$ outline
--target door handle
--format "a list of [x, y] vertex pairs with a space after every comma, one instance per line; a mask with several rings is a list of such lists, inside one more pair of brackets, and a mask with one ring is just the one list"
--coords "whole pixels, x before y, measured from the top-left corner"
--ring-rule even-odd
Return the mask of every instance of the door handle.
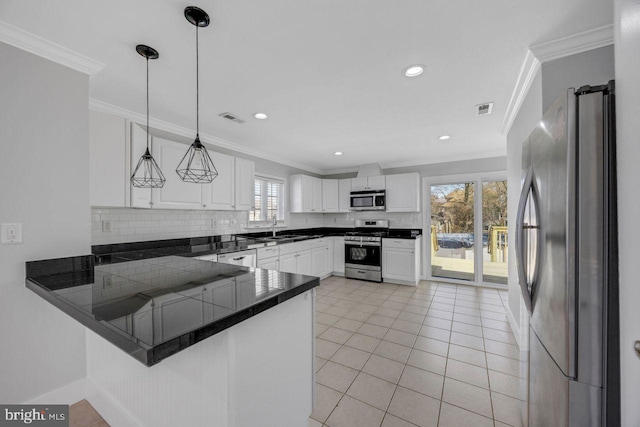
[[525, 228], [524, 219], [526, 205], [529, 194], [532, 188], [533, 176], [533, 170], [529, 169], [525, 178], [519, 200], [516, 221], [516, 255], [518, 278], [522, 293], [523, 298], [529, 312], [532, 313], [532, 297], [529, 289], [529, 285], [527, 275], [527, 265], [525, 265], [525, 255], [524, 232]]
[[639, 340], [634, 343], [634, 349], [636, 353], [637, 356], [640, 357], [640, 340]]
[[244, 256], [239, 256], [241, 257], [237, 257], [231, 258], [235, 261], [238, 261], [243, 259], [246, 257]]

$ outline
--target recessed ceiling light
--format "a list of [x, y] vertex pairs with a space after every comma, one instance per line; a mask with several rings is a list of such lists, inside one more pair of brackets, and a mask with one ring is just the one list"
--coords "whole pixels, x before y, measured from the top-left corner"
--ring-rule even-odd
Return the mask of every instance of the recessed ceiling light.
[[343, 155], [343, 152], [339, 151], [337, 151], [333, 153], [335, 154], [333, 155], [339, 156]]
[[256, 113], [255, 112], [254, 117], [259, 120], [263, 120], [268, 118], [267, 114], [263, 113]]
[[440, 140], [447, 140], [451, 138], [449, 135], [443, 135], [438, 138]]
[[420, 75], [424, 72], [424, 68], [426, 68], [422, 65], [412, 65], [404, 69], [404, 75], [407, 77], [416, 77]]

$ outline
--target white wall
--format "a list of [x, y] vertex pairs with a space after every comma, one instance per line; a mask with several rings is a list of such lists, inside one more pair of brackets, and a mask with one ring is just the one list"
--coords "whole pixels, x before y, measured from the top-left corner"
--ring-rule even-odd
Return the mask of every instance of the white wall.
[[88, 77], [84, 75], [12, 47], [0, 42], [0, 189], [0, 222], [21, 222], [23, 226], [23, 243], [18, 245], [1, 245], [0, 251], [0, 403], [22, 403], [85, 376], [85, 336], [84, 327], [36, 295], [25, 287], [25, 261], [90, 254], [90, 240], [88, 121]]
[[619, 237], [620, 319], [621, 362], [622, 426], [640, 426], [640, 358], [634, 354], [633, 343], [640, 338], [640, 265], [638, 261], [640, 234], [638, 223], [640, 216], [640, 194], [637, 189], [640, 178], [640, 169], [638, 165], [640, 158], [640, 121], [638, 117], [640, 110], [638, 101], [640, 97], [640, 21], [640, 3], [636, 0], [615, 0], [615, 10], [614, 21], [617, 127], [618, 202]]
[[554, 102], [559, 95], [571, 87], [576, 89], [585, 85], [602, 85], [614, 78], [614, 47], [611, 45], [591, 50], [578, 54], [543, 63], [541, 67], [542, 77], [542, 108], [545, 112]]
[[[522, 147], [523, 143], [542, 116], [542, 80], [540, 71], [538, 71], [507, 136], [507, 150], [508, 168], [507, 172], [508, 190], [509, 236], [515, 236], [516, 217], [522, 182]], [[516, 262], [515, 244], [510, 244], [508, 257], [509, 261], [509, 278], [508, 282], [509, 292], [509, 308], [519, 329], [524, 324], [526, 330], [527, 325], [521, 321], [521, 317], [526, 318], [526, 313], [521, 311], [522, 299], [518, 278]], [[520, 342], [521, 347], [526, 347], [526, 343]], [[515, 238], [510, 240], [514, 242]]]

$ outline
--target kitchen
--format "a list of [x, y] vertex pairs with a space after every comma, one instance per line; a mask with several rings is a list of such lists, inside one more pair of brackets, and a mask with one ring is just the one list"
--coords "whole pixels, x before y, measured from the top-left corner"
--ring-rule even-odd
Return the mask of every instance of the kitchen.
[[[638, 360], [630, 349], [637, 336], [634, 305], [639, 300], [633, 279], [638, 271], [632, 259], [637, 202], [629, 185], [638, 174], [633, 165], [638, 153], [631, 136], [637, 128], [631, 94], [637, 93], [634, 33], [637, 14], [632, 2], [595, 3], [580, 25], [565, 28], [570, 15], [581, 8], [575, 3], [567, 6], [564, 17], [518, 41], [520, 48], [505, 54], [511, 65], [478, 92], [463, 91], [464, 77], [459, 71], [450, 81], [460, 81], [461, 88], [428, 86], [456, 68], [422, 56], [392, 55], [400, 40], [386, 37], [393, 30], [382, 25], [393, 12], [380, 5], [382, 16], [370, 11], [366, 16], [383, 27], [375, 47], [366, 42], [366, 33], [350, 34], [345, 28], [366, 28], [375, 35], [368, 22], [359, 22], [361, 10], [342, 11], [328, 17], [323, 7], [300, 10], [276, 38], [264, 38], [265, 26], [279, 21], [273, 10], [256, 4], [253, 11], [264, 20], [250, 34], [245, 9], [212, 2], [198, 5], [211, 14], [214, 26], [200, 29], [201, 137], [210, 153], [224, 155], [215, 163], [221, 182], [232, 174], [222, 172], [253, 161], [254, 175], [270, 180], [285, 179], [284, 197], [291, 199], [292, 175], [337, 181], [356, 178], [358, 167], [380, 163], [384, 176], [419, 173], [419, 211], [372, 213], [339, 212], [326, 213], [292, 212], [290, 199], [276, 227], [279, 234], [289, 234], [290, 229], [313, 235], [317, 229], [354, 227], [354, 220], [389, 220], [391, 230], [420, 230], [420, 280], [428, 279], [426, 185], [444, 184], [437, 177], [465, 175], [474, 180], [506, 178], [509, 183], [509, 215], [515, 215], [520, 191], [520, 146], [560, 90], [585, 84], [603, 84], [612, 78], [606, 70], [593, 81], [576, 81], [567, 76], [592, 68], [597, 75], [601, 62], [587, 53], [594, 49], [611, 59], [614, 48], [618, 115], [618, 192], [627, 196], [619, 199], [620, 250], [622, 425], [634, 425], [639, 413], [633, 402]], [[58, 389], [58, 402], [75, 403], [87, 372], [86, 328], [24, 287], [24, 268], [27, 261], [87, 255], [96, 246], [146, 241], [271, 232], [267, 207], [256, 219], [262, 229], [250, 227], [250, 210], [205, 209], [194, 206], [198, 201], [211, 202], [200, 185], [175, 193], [171, 142], [187, 149], [195, 135], [195, 50], [193, 29], [181, 14], [186, 4], [163, 7], [148, 4], [149, 19], [112, 28], [83, 21], [68, 9], [22, 2], [5, 2], [0, 8], [0, 19], [3, 23], [3, 78], [1, 223], [23, 223], [23, 244], [0, 246], [2, 256], [3, 326], [3, 342], [10, 343], [2, 355], [2, 374], [14, 387], [2, 387], [2, 403], [25, 403]], [[168, 199], [150, 197], [165, 207], [131, 208], [148, 197], [128, 186], [128, 171], [142, 153], [131, 151], [131, 144], [145, 144], [145, 64], [134, 48], [142, 42], [159, 49], [160, 59], [149, 62], [152, 152], [167, 179]], [[264, 91], [265, 81], [247, 64], [267, 64], [269, 57], [288, 66], [271, 81], [279, 98], [258, 104], [253, 98]], [[328, 32], [288, 41], [288, 50], [275, 48], [290, 35], [306, 30], [295, 22], [319, 25], [338, 16], [351, 17], [335, 34]], [[509, 263], [508, 304], [516, 326], [526, 326], [526, 307], [521, 303], [516, 266]], [[437, 90], [450, 91], [458, 104], [420, 107], [411, 100]], [[379, 105], [374, 94], [361, 90], [379, 85], [406, 95], [404, 99], [391, 96], [389, 104], [373, 113], [362, 107]], [[425, 116], [446, 126], [426, 135], [433, 143], [399, 129], [418, 129]], [[469, 54], [468, 67], [489, 68], [499, 59]], [[421, 39], [411, 40], [419, 19], [407, 26], [408, 51], [421, 52]], [[362, 73], [379, 51], [389, 56], [382, 69]], [[241, 56], [227, 51], [221, 58], [222, 44], [235, 40], [247, 49]], [[117, 8], [97, 8], [106, 22], [123, 22]], [[469, 111], [457, 124], [445, 122], [446, 108]], [[163, 22], [178, 32], [172, 44], [160, 44]], [[493, 115], [477, 117], [473, 105], [494, 101]], [[422, 76], [407, 78], [401, 73], [410, 64], [426, 65]], [[347, 39], [343, 58], [335, 58], [328, 51]], [[247, 122], [240, 124], [217, 116], [230, 111]], [[166, 140], [167, 162], [164, 166], [156, 144]], [[327, 105], [300, 103], [299, 97], [332, 101]], [[453, 36], [448, 46], [453, 49], [473, 42], [467, 37], [458, 42]], [[380, 133], [396, 144], [369, 144]], [[476, 29], [475, 16], [465, 16], [460, 25]], [[243, 30], [235, 36], [220, 29], [225, 25]], [[322, 245], [336, 257], [336, 236], [331, 236], [333, 245]], [[494, 136], [476, 141], [469, 135], [486, 135], [485, 126]], [[260, 121], [251, 115], [264, 110], [270, 117]], [[236, 84], [215, 86], [213, 82], [227, 82], [237, 74]], [[526, 12], [541, 19], [547, 16], [538, 9]], [[95, 49], [90, 46], [99, 40], [114, 41]], [[451, 133], [451, 141], [440, 143], [436, 137]], [[581, 40], [562, 38], [587, 31]], [[591, 31], [611, 25], [608, 35]], [[344, 104], [344, 114], [332, 114], [338, 104]], [[333, 142], [326, 129], [343, 136]], [[503, 122], [509, 122], [510, 131], [500, 134]], [[511, 235], [515, 235], [515, 217], [509, 223]], [[578, 61], [562, 60], [586, 52]], [[573, 51], [567, 46], [579, 42], [583, 47]], [[551, 48], [541, 42], [562, 40]], [[353, 45], [364, 49], [354, 57]], [[172, 102], [162, 102], [167, 96], [177, 96]], [[525, 26], [522, 16], [513, 25]], [[432, 23], [443, 35], [448, 30]], [[223, 74], [220, 62], [231, 72]], [[291, 136], [305, 135], [304, 142]]]

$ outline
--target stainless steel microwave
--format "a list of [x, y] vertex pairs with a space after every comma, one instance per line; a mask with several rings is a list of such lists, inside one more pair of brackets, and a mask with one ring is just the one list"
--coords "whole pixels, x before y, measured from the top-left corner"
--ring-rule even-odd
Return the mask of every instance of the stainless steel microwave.
[[382, 210], [386, 210], [386, 199], [385, 190], [370, 190], [366, 191], [352, 191], [350, 194], [350, 211], [369, 211], [373, 210], [377, 211]]

